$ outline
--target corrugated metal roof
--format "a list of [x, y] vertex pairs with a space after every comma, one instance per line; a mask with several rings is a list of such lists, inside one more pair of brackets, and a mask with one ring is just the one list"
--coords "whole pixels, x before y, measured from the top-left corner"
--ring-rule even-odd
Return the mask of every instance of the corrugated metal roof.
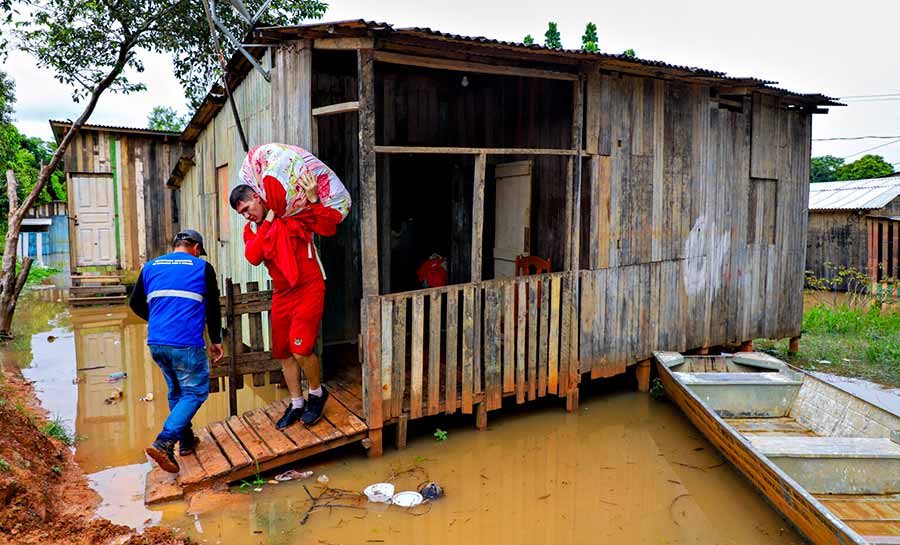
[[810, 185], [809, 204], [809, 210], [866, 210], [882, 208], [900, 195], [900, 174], [892, 176], [880, 178], [846, 181], [814, 183]]
[[[106, 125], [98, 124], [84, 124], [81, 128], [85, 130], [95, 130], [113, 132], [136, 133], [148, 136], [179, 137], [181, 133], [177, 132], [161, 131], [144, 128]], [[56, 138], [60, 140], [63, 134], [56, 129], [60, 130], [70, 127], [74, 124], [70, 121], [54, 120], [50, 119], [49, 122]]]
[[824, 106], [844, 106], [837, 99], [816, 93], [798, 93], [773, 86], [778, 82], [748, 77], [739, 77], [729, 76], [723, 71], [671, 64], [661, 61], [601, 52], [590, 52], [578, 49], [556, 49], [537, 44], [528, 45], [518, 42], [505, 41], [479, 36], [469, 36], [444, 32], [426, 27], [417, 27], [395, 28], [389, 23], [359, 19], [334, 22], [319, 22], [301, 25], [258, 28], [253, 35], [270, 38], [274, 36], [285, 37], [291, 34], [300, 35], [320, 32], [336, 37], [348, 34], [372, 33], [386, 37], [397, 36], [430, 39], [500, 48], [528, 53], [580, 59], [607, 60], [619, 63], [682, 72], [678, 76], [685, 77], [726, 81], [734, 85], [769, 89], [779, 94]]

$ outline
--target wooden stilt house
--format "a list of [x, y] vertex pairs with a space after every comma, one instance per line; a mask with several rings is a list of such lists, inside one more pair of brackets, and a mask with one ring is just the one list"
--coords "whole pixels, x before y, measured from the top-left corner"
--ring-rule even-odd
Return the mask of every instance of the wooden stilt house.
[[[564, 397], [574, 409], [580, 380], [614, 375], [639, 362], [644, 387], [652, 351], [701, 349], [763, 337], [795, 337], [800, 333], [806, 240], [811, 116], [836, 103], [824, 96], [792, 93], [758, 79], [729, 77], [720, 72], [605, 54], [558, 50], [361, 21], [256, 29], [248, 49], [259, 67], [236, 55], [227, 74], [250, 146], [277, 140], [309, 148], [338, 173], [352, 194], [355, 206], [335, 237], [320, 242], [329, 285], [323, 329], [325, 370], [356, 381], [373, 453], [380, 451], [382, 425], [440, 413], [477, 412], [480, 426], [507, 395], [519, 404], [549, 395]], [[256, 382], [279, 367], [266, 359], [265, 292], [242, 295], [267, 283], [265, 268], [253, 268], [243, 259], [242, 219], [228, 208], [228, 193], [244, 157], [233, 116], [220, 89], [213, 89], [181, 137], [194, 153], [184, 157], [168, 183], [180, 193], [181, 225], [203, 231], [215, 268], [236, 285], [225, 301], [237, 341], [214, 375], [253, 373]], [[434, 253], [446, 259], [449, 285], [423, 289], [415, 270]], [[517, 277], [515, 263], [518, 256], [537, 256], [550, 263], [550, 271]], [[254, 313], [249, 328], [241, 313]]]

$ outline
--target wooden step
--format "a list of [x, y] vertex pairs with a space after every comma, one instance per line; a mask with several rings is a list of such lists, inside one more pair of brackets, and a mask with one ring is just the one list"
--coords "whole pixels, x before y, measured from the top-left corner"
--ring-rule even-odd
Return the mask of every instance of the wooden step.
[[125, 295], [126, 291], [125, 285], [117, 285], [80, 286], [73, 286], [69, 291], [71, 297], [89, 297], [99, 295]]
[[307, 428], [298, 423], [279, 431], [274, 424], [283, 413], [287, 402], [280, 400], [261, 408], [211, 424], [196, 433], [201, 442], [193, 455], [178, 458], [181, 470], [176, 478], [163, 473], [155, 466], [145, 482], [145, 503], [152, 504], [176, 499], [185, 493], [221, 483], [230, 483], [251, 477], [258, 472], [263, 472], [289, 464], [324, 451], [364, 439], [368, 431], [366, 424], [341, 402], [338, 396], [330, 396], [326, 404], [323, 418], [313, 426]]
[[72, 286], [96, 284], [117, 284], [121, 282], [122, 276], [118, 275], [71, 275]]
[[82, 297], [72, 298], [70, 297], [69, 301], [70, 305], [78, 307], [97, 305], [117, 305], [126, 303], [127, 299], [126, 295], [121, 295], [117, 296]]

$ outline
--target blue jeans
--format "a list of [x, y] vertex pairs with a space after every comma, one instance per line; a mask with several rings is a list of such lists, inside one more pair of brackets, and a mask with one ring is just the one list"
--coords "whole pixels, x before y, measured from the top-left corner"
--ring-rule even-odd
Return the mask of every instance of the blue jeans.
[[190, 430], [192, 418], [209, 396], [209, 365], [206, 352], [203, 347], [179, 347], [160, 345], [149, 345], [149, 349], [154, 360], [161, 370], [168, 385], [168, 400], [170, 412], [157, 439], [168, 442], [180, 441]]

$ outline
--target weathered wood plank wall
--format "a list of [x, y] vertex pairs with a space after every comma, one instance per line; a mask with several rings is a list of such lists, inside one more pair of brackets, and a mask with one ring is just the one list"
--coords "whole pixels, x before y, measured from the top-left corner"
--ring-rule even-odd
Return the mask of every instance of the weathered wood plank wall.
[[819, 278], [834, 276], [834, 267], [852, 267], [865, 274], [870, 273], [868, 235], [865, 216], [885, 217], [892, 216], [900, 216], [900, 198], [896, 198], [883, 208], [872, 210], [813, 210], [809, 211], [806, 269]]
[[[171, 250], [171, 242], [180, 225], [174, 209], [171, 193], [166, 183], [178, 159], [186, 149], [176, 136], [170, 136], [85, 127], [76, 134], [65, 155], [65, 165], [69, 178], [83, 174], [109, 174], [116, 185], [115, 193], [119, 212], [119, 264], [121, 269], [136, 273], [146, 261]], [[72, 252], [77, 252], [77, 245], [71, 244]], [[75, 209], [70, 202], [71, 211]]]
[[[658, 305], [661, 349], [672, 342], [672, 350], [716, 345], [761, 336], [783, 337], [799, 333], [805, 245], [810, 114], [786, 110], [766, 99], [745, 99], [741, 113], [717, 106], [707, 86], [602, 73], [589, 77], [588, 90], [599, 96], [588, 96], [587, 127], [599, 126], [599, 136], [586, 135], [589, 146], [595, 142], [601, 155], [592, 162], [582, 218], [589, 218], [588, 226], [582, 229], [582, 263], [594, 268], [610, 267], [618, 292], [633, 301], [644, 300], [649, 289], [651, 300], [657, 301], [652, 280], [659, 274], [670, 274]], [[650, 272], [650, 283], [623, 290], [621, 282], [631, 281], [612, 271], [623, 267], [668, 261], [675, 271]], [[677, 327], [665, 326], [668, 320], [676, 320]]]

